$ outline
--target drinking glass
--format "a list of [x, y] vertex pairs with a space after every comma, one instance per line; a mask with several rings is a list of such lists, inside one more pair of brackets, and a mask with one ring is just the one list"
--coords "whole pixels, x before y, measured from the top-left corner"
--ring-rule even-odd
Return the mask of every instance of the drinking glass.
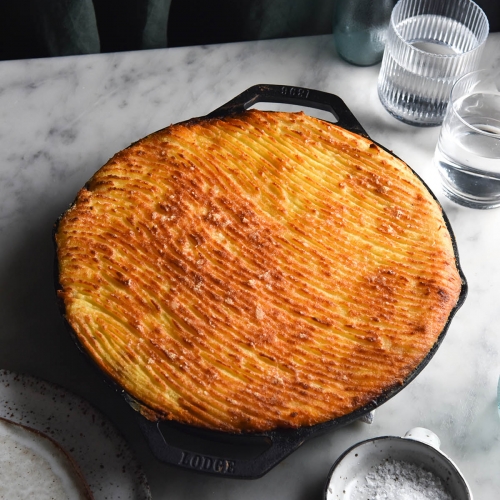
[[500, 71], [484, 69], [470, 73], [460, 78], [453, 87], [447, 112], [443, 122], [434, 158], [434, 162], [439, 172], [444, 193], [452, 201], [471, 208], [486, 209], [500, 207]]
[[394, 5], [394, 0], [337, 0], [335, 6], [333, 28], [333, 35], [338, 54], [349, 63], [361, 66], [368, 66], [378, 63], [382, 60], [384, 49], [387, 28]]
[[381, 102], [390, 113], [401, 121], [414, 125], [425, 126], [436, 126], [442, 123], [453, 83], [462, 75], [478, 68], [479, 61], [489, 30], [488, 20], [482, 9], [470, 0], [400, 0], [393, 9], [388, 29], [385, 49], [378, 81], [378, 91]]

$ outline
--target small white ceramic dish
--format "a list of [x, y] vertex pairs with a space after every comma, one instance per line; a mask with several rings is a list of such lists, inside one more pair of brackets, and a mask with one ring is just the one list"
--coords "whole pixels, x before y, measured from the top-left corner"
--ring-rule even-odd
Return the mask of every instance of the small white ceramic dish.
[[437, 435], [425, 428], [414, 428], [407, 432], [404, 437], [388, 436], [374, 438], [356, 444], [339, 457], [330, 470], [324, 492], [324, 500], [353, 500], [359, 498], [359, 491], [366, 482], [367, 475], [386, 461], [398, 461], [410, 463], [420, 467], [440, 478], [454, 500], [474, 500], [471, 491], [466, 481], [454, 463], [439, 449], [440, 441]]

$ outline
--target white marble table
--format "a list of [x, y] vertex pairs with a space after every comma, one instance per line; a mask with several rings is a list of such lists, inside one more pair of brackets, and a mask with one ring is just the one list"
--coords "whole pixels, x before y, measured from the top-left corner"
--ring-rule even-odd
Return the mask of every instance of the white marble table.
[[[55, 382], [82, 396], [104, 412], [129, 441], [148, 476], [154, 499], [254, 499], [321, 500], [325, 479], [332, 463], [349, 446], [372, 435], [400, 435], [413, 426], [425, 426], [441, 436], [443, 450], [458, 464], [470, 484], [476, 500], [492, 500], [500, 496], [500, 423], [495, 400], [500, 367], [500, 211], [473, 211], [453, 204], [442, 197], [431, 161], [439, 128], [421, 129], [402, 124], [388, 115], [379, 103], [375, 89], [379, 66], [358, 69], [339, 60], [329, 36], [140, 52], [0, 63], [0, 368], [27, 373]], [[469, 297], [455, 318], [440, 349], [425, 370], [407, 388], [377, 410], [373, 425], [355, 423], [311, 440], [259, 480], [222, 479], [199, 475], [159, 463], [152, 455], [139, 432], [133, 413], [119, 395], [113, 392], [80, 356], [64, 329], [54, 301], [51, 226], [89, 176], [113, 154], [148, 133], [178, 121], [207, 113], [256, 83], [275, 83], [313, 88], [339, 94], [373, 138], [390, 149], [412, 166], [435, 191], [450, 219], [457, 239], [462, 265], [469, 284]], [[483, 65], [500, 67], [500, 33], [489, 36]]]

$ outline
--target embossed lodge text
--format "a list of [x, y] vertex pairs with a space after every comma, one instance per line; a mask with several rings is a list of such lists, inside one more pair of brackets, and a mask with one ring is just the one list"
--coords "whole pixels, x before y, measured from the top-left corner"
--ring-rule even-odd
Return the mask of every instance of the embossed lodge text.
[[209, 472], [210, 471], [223, 474], [233, 474], [234, 470], [235, 462], [232, 460], [217, 458], [196, 454], [191, 454], [183, 451], [179, 464], [190, 468]]

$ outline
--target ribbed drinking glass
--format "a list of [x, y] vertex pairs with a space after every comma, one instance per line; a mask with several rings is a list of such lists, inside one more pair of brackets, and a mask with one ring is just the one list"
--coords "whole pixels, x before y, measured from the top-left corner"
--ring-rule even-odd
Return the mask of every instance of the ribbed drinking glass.
[[445, 114], [451, 89], [455, 81], [464, 74], [477, 69], [489, 29], [487, 17], [481, 8], [471, 0], [400, 0], [393, 9], [387, 33], [387, 40], [378, 82], [378, 91], [381, 102], [391, 114], [402, 121], [413, 125], [426, 126], [435, 126], [441, 124]]

